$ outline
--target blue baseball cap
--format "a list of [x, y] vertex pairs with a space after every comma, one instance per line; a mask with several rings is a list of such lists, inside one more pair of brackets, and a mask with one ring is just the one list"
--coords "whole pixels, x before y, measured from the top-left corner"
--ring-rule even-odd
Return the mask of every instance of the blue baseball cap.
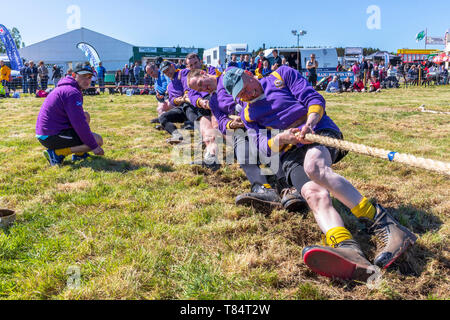
[[244, 69], [238, 68], [231, 68], [230, 70], [226, 71], [223, 77], [223, 84], [227, 92], [227, 93], [232, 95], [234, 100], [236, 100], [236, 98], [242, 90], [244, 85], [244, 83], [242, 77], [243, 72], [244, 74]]

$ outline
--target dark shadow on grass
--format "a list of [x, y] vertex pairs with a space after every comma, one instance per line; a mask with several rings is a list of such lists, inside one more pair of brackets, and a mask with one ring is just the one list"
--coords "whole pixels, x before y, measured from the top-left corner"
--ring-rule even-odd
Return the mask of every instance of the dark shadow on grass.
[[159, 171], [163, 173], [172, 172], [176, 171], [175, 170], [173, 166], [165, 164], [156, 164], [152, 166], [152, 167]]
[[[436, 259], [444, 266], [448, 266], [450, 262], [441, 254], [440, 250], [434, 250], [432, 249], [416, 243], [411, 247], [388, 268], [386, 272], [395, 272], [404, 276], [412, 276], [419, 277], [425, 269], [430, 259]], [[385, 207], [390, 214], [402, 225], [406, 227], [414, 233], [418, 238], [422, 235], [428, 232], [437, 232], [443, 224], [443, 220], [429, 212], [425, 211], [410, 204], [405, 204], [398, 207]], [[372, 262], [374, 260], [376, 252], [376, 244], [373, 237], [368, 233], [368, 229], [366, 224], [356, 218], [342, 203], [333, 198], [333, 205], [341, 215], [347, 227], [351, 232], [354, 238], [360, 245], [368, 260]]]
[[90, 156], [89, 158], [83, 161], [73, 162], [65, 162], [69, 165], [74, 169], [82, 168], [84, 167], [88, 167], [97, 172], [101, 171], [108, 172], [121, 172], [123, 173], [136, 170], [148, 166], [123, 160], [117, 160], [109, 159], [104, 157]]

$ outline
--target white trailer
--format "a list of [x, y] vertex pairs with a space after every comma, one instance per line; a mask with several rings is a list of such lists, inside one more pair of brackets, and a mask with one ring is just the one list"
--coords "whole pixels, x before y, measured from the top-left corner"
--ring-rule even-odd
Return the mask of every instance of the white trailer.
[[220, 66], [218, 65], [220, 64], [225, 65], [226, 55], [226, 46], [216, 46], [218, 47], [211, 48], [204, 51], [203, 56], [203, 60], [204, 64], [210, 65], [216, 67]]
[[[306, 62], [310, 59], [310, 55], [314, 53], [318, 62], [319, 69], [325, 69], [329, 70], [333, 69], [336, 70], [338, 62], [337, 52], [336, 48], [300, 48], [299, 52], [300, 56], [301, 68], [302, 70], [306, 69]], [[281, 58], [285, 57], [287, 59], [293, 52], [295, 55], [295, 59], [297, 59], [298, 48], [270, 48], [264, 51], [264, 56], [270, 60], [272, 64], [273, 57], [272, 50], [277, 49], [278, 53]]]

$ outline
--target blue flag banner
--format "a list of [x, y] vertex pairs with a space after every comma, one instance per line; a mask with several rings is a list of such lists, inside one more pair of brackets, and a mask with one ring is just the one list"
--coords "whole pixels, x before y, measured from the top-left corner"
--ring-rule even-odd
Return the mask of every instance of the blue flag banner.
[[96, 50], [90, 45], [82, 42], [77, 45], [77, 48], [83, 51], [85, 55], [88, 59], [92, 67], [96, 68], [98, 65], [100, 61], [99, 55], [98, 54]]
[[18, 71], [23, 67], [23, 63], [21, 59], [16, 45], [9, 31], [4, 25], [0, 24], [0, 39], [3, 43], [5, 47], [6, 51], [7, 54], [10, 61], [11, 67], [12, 70], [16, 70]]

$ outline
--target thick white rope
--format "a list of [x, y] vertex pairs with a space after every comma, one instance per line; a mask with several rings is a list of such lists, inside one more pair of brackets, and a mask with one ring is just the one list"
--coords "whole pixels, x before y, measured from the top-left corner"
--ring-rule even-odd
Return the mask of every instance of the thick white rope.
[[371, 147], [346, 141], [318, 135], [314, 134], [306, 134], [305, 139], [309, 141], [336, 148], [361, 154], [383, 159], [386, 159], [393, 162], [397, 162], [415, 167], [421, 168], [450, 176], [450, 163], [446, 162], [423, 158], [413, 156], [413, 155], [399, 153]]

